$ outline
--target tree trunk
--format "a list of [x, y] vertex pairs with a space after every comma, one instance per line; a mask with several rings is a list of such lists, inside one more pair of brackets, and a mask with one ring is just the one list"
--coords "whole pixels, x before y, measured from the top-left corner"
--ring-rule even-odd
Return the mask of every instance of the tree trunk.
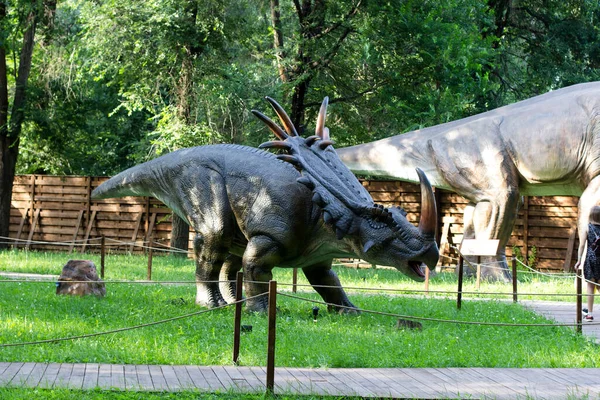
[[[26, 20], [27, 26], [23, 38], [18, 71], [15, 84], [14, 99], [10, 119], [8, 117], [8, 86], [6, 66], [6, 48], [4, 43], [0, 44], [0, 124], [0, 180], [0, 236], [9, 237], [10, 221], [10, 213], [13, 185], [19, 148], [19, 138], [25, 114], [24, 109], [26, 97], [26, 89], [31, 67], [36, 25], [37, 21], [35, 10], [31, 10]], [[4, 22], [6, 17], [5, 3], [1, 3], [0, 10], [0, 22]], [[8, 245], [5, 240], [0, 240], [0, 248], [6, 248]]]
[[[172, 218], [172, 226], [170, 243], [170, 247], [177, 249], [183, 250], [187, 252], [189, 245], [189, 226], [186, 221], [179, 217], [177, 214], [173, 213]], [[187, 257], [187, 253], [179, 252], [174, 252], [173, 255], [177, 257]]]
[[283, 50], [284, 43], [283, 42], [283, 37], [281, 25], [280, 11], [279, 0], [270, 0], [271, 15], [271, 19], [273, 31], [274, 47], [275, 51], [275, 55], [277, 62], [279, 74], [280, 78], [283, 83], [287, 82], [287, 78], [285, 69], [283, 65], [283, 61], [285, 57]]

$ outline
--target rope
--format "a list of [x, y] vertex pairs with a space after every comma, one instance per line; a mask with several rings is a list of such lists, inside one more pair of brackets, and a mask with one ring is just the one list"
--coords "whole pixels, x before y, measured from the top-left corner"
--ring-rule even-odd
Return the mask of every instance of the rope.
[[228, 307], [232, 305], [265, 295], [264, 293], [259, 295], [237, 301], [221, 306], [216, 307], [211, 309], [203, 310], [191, 313], [158, 321], [122, 328], [120, 328], [108, 331], [94, 333], [68, 337], [35, 341], [18, 343], [0, 344], [0, 348], [34, 345], [80, 339], [105, 335], [138, 329], [161, 324], [183, 319]]
[[143, 280], [139, 281], [121, 280], [112, 280], [86, 281], [58, 280], [53, 278], [53, 279], [38, 280], [16, 279], [12, 279], [0, 280], [0, 283], [54, 283], [52, 284], [61, 283], [76, 283], [99, 284], [105, 283], [128, 284], [185, 284], [208, 283], [232, 283], [236, 282], [235, 280], [223, 281], [218, 280], [206, 281], [153, 281]]
[[[346, 306], [309, 299], [298, 296], [277, 292], [280, 296], [301, 300], [307, 302], [342, 308], [350, 310], [398, 318], [444, 323], [452, 323], [466, 325], [496, 326], [519, 327], [570, 327], [579, 326], [583, 324], [571, 323], [547, 324], [538, 323], [540, 324], [503, 323], [486, 322], [466, 321], [441, 319], [435, 318], [421, 317], [369, 310], [362, 309], [355, 307]], [[593, 323], [586, 323], [585, 326], [600, 324], [600, 322], [595, 322]]]
[[[515, 258], [516, 261], [524, 267], [530, 270], [532, 274], [533, 273], [536, 273], [545, 276], [555, 278], [573, 278], [574, 274], [561, 273], [551, 274], [541, 272], [534, 269], [528, 265], [524, 263], [517, 258]], [[525, 271], [528, 272], [530, 271]]]
[[150, 242], [157, 243], [154, 241], [142, 241], [142, 244], [138, 244], [138, 241], [132, 242], [126, 242], [111, 238], [106, 238], [106, 240], [112, 242], [117, 243], [116, 247], [123, 245], [140, 247], [144, 249], [151, 249], [159, 251], [166, 251], [177, 252], [181, 253], [190, 254], [191, 252], [184, 250], [175, 248], [165, 245], [158, 243], [161, 247], [146, 246], [145, 243], [152, 243]]
[[[361, 291], [378, 291], [397, 292], [420, 293], [449, 294], [456, 294], [458, 291], [430, 290], [406, 289], [380, 288], [347, 287], [343, 286], [313, 285], [306, 284], [295, 284], [295, 286], [300, 287], [325, 288], [350, 290]], [[569, 294], [553, 293], [535, 293], [517, 292], [519, 296], [564, 296], [568, 297], [571, 296], [576, 296], [576, 293]], [[514, 292], [499, 292], [461, 291], [462, 294], [494, 295], [509, 296], [513, 296]], [[293, 283], [278, 283], [278, 286], [294, 286]], [[252, 281], [245, 281], [252, 283], [262, 283], [264, 282]]]

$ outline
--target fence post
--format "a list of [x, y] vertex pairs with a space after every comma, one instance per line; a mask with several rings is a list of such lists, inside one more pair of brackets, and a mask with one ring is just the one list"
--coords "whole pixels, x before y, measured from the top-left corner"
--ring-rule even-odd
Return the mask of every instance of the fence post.
[[579, 333], [582, 333], [582, 287], [583, 269], [578, 269], [580, 270], [576, 270], [576, 289], [577, 293], [576, 310], [577, 315], [576, 316], [577, 329], [575, 330]]
[[293, 279], [292, 292], [295, 293], [297, 292], [297, 268], [293, 268]]
[[276, 334], [276, 304], [277, 282], [273, 280], [269, 281], [268, 314], [268, 333], [267, 360], [266, 383], [267, 392], [273, 393], [274, 391], [275, 344]]
[[429, 267], [425, 266], [425, 293], [428, 294], [429, 294], [429, 282], [430, 274]]
[[518, 300], [517, 289], [517, 268], [516, 257], [512, 257], [512, 274], [513, 294], [513, 301], [515, 304]]
[[464, 262], [462, 254], [459, 254], [458, 275], [458, 280], [457, 301], [457, 309], [461, 309], [462, 290], [463, 284], [463, 276]]
[[243, 273], [242, 271], [238, 271], [236, 277], [236, 294], [235, 301], [236, 299], [234, 322], [234, 333], [233, 356], [233, 360], [234, 364], [238, 365], [238, 361], [240, 344], [241, 327], [242, 297]]
[[152, 272], [153, 252], [153, 245], [152, 247], [153, 241], [151, 236], [149, 243], [150, 244], [149, 249], [148, 256], [147, 275], [147, 280], [152, 280]]
[[105, 273], [105, 237], [103, 234], [101, 237], [101, 258], [100, 262], [101, 268], [101, 278], [104, 279]]

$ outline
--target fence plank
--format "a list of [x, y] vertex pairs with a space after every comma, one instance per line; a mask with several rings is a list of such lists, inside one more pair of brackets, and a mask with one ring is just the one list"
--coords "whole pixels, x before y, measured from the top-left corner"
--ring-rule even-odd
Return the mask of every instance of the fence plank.
[[[89, 239], [93, 227], [106, 238], [127, 242], [135, 242], [145, 219], [148, 223], [144, 238], [152, 231], [155, 241], [166, 241], [170, 237], [171, 227], [170, 210], [158, 200], [141, 197], [131, 197], [92, 201], [89, 196], [92, 190], [109, 178], [103, 177], [20, 175], [15, 177], [11, 213], [10, 237], [19, 238], [33, 221], [35, 213], [39, 212], [35, 229], [30, 229], [31, 241], [67, 241], [80, 236], [79, 230], [85, 229], [84, 235]], [[536, 251], [539, 267], [549, 270], [561, 271], [573, 263], [574, 251], [579, 243], [572, 229], [576, 226], [578, 197], [565, 196], [543, 197], [530, 195], [519, 214], [507, 248], [507, 254], [512, 254], [512, 246], [522, 247], [521, 252], [525, 254]], [[411, 223], [417, 224], [420, 212], [420, 185], [405, 182], [372, 180], [361, 182], [377, 202], [388, 206], [395, 205], [404, 208]], [[443, 241], [442, 253], [450, 257], [458, 256], [446, 243], [458, 244], [462, 238], [462, 213], [468, 200], [454, 193], [441, 190], [438, 203], [440, 218], [439, 227]], [[55, 244], [29, 244], [39, 249], [55, 249]], [[456, 262], [444, 256], [440, 263], [445, 265]], [[121, 251], [134, 250], [134, 245], [121, 246]], [[81, 209], [90, 210], [81, 216]]]

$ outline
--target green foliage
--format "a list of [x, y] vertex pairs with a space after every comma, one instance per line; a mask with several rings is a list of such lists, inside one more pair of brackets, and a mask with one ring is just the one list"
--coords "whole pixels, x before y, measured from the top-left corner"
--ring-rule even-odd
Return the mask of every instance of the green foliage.
[[[329, 127], [339, 146], [355, 144], [461, 118], [566, 85], [600, 79], [600, 3], [582, 0], [524, 0], [516, 7], [505, 1], [487, 2], [469, 0], [361, 2], [355, 14], [350, 13], [358, 1], [309, 2], [318, 9], [301, 21], [293, 1], [280, 1], [281, 29], [284, 35], [281, 64], [288, 76], [283, 81], [279, 74], [269, 2], [242, 0], [209, 0], [205, 1], [155, 0], [142, 2], [129, 0], [67, 0], [58, 3], [53, 23], [41, 26], [31, 74], [19, 172], [66, 174], [113, 174], [132, 165], [177, 148], [214, 143], [240, 143], [255, 146], [270, 137], [266, 129], [249, 114], [252, 108], [264, 109], [263, 95], [275, 97], [287, 108], [301, 90], [306, 90], [306, 100], [301, 106], [305, 124], [311, 129], [321, 100], [327, 94], [331, 99]], [[23, 15], [18, 7], [11, 7], [2, 30], [9, 50], [19, 50], [18, 31]], [[8, 64], [9, 79], [14, 81], [16, 63]]]
[[527, 261], [522, 253], [522, 248], [516, 246], [512, 246], [513, 256], [517, 258], [522, 263], [527, 265], [531, 268], [535, 269], [538, 261], [537, 252], [537, 247], [533, 246], [529, 249], [528, 254]]

